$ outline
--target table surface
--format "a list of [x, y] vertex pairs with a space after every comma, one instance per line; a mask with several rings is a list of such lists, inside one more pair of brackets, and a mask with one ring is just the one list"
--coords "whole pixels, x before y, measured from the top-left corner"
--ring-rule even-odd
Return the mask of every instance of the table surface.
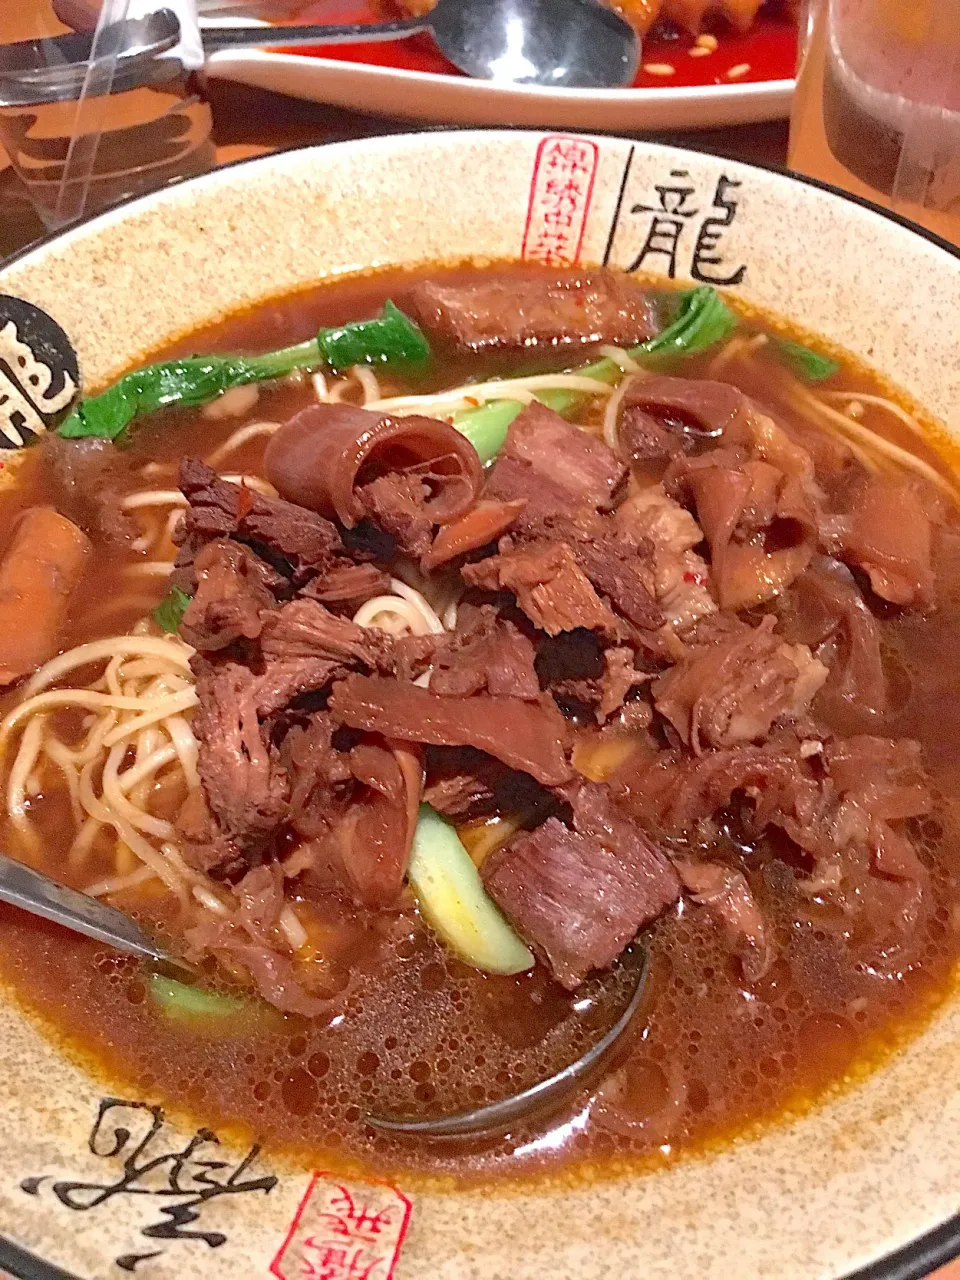
[[[407, 131], [416, 126], [407, 121], [381, 118], [299, 100], [222, 81], [210, 81], [206, 92], [212, 104], [218, 163], [223, 163], [276, 150], [333, 140]], [[785, 165], [787, 145], [787, 122], [771, 123], [683, 133], [644, 135], [654, 140], [763, 164]], [[9, 255], [44, 233], [43, 229], [10, 167], [0, 153], [0, 258]], [[937, 1272], [933, 1280], [960, 1280], [960, 1260]]]

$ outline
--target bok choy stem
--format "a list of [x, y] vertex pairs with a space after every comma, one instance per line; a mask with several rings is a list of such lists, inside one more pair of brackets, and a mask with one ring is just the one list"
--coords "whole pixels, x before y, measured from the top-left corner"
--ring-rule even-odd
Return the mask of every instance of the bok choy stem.
[[428, 804], [421, 804], [408, 872], [421, 912], [428, 923], [463, 961], [483, 971], [500, 974], [514, 974], [534, 967], [534, 956], [517, 935], [484, 889], [478, 870], [460, 840], [454, 827], [445, 821]]

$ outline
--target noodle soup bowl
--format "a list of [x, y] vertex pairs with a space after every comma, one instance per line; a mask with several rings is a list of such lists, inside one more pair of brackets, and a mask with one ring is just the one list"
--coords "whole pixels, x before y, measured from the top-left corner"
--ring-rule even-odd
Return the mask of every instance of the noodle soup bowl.
[[[886, 1061], [797, 1112], [712, 1148], [644, 1168], [592, 1169], [564, 1178], [473, 1187], [394, 1174], [384, 1184], [362, 1170], [339, 1167], [334, 1153], [297, 1157], [209, 1124], [183, 1097], [160, 1096], [129, 1078], [107, 1044], [96, 1064], [40, 1022], [11, 989], [0, 1007], [0, 1266], [19, 1276], [99, 1279], [133, 1272], [146, 1280], [329, 1276], [445, 1280], [660, 1278], [816, 1280], [852, 1275], [912, 1277], [959, 1250], [960, 1120], [960, 1005], [948, 996]], [[283, 294], [369, 270], [505, 260], [563, 265], [604, 263], [672, 280], [716, 283], [745, 305], [789, 319], [877, 370], [939, 423], [944, 439], [960, 438], [960, 259], [952, 248], [824, 187], [726, 160], [617, 138], [496, 131], [413, 134], [291, 152], [238, 164], [124, 205], [33, 247], [0, 270], [0, 293], [26, 299], [56, 319], [74, 342], [87, 391], [95, 390], [189, 332]], [[16, 485], [16, 450], [10, 449], [5, 474]]]

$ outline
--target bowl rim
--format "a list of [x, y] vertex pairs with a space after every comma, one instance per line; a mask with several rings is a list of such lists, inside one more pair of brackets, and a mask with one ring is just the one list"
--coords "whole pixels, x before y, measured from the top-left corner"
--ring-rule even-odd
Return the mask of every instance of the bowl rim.
[[[544, 135], [549, 131], [542, 128], [510, 128], [499, 125], [417, 125], [392, 129], [387, 133], [357, 137], [336, 134], [324, 140], [238, 158], [201, 173], [175, 179], [153, 191], [133, 195], [66, 226], [46, 233], [0, 261], [0, 282], [6, 269], [70, 234], [108, 218], [114, 218], [118, 211], [153, 199], [170, 189], [209, 180], [220, 171], [267, 162], [277, 155], [312, 151], [430, 133], [472, 134], [487, 133]], [[836, 1280], [920, 1280], [960, 1256], [960, 1211], [907, 1243], [860, 1268], [846, 1273]], [[823, 191], [828, 195], [871, 211], [960, 260], [960, 245], [953, 244], [902, 215], [821, 179], [789, 170], [786, 166], [727, 155], [720, 158]], [[0, 1231], [0, 1266], [18, 1280], [84, 1280], [45, 1260]], [[570, 135], [637, 142], [714, 158], [718, 153], [662, 141], [657, 138], [624, 138], [617, 133], [600, 130], [563, 130]]]

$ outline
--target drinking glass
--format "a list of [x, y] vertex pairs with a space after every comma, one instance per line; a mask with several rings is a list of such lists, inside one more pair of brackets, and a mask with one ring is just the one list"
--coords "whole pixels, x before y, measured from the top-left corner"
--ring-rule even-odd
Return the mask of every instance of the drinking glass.
[[[51, 230], [126, 197], [160, 187], [173, 179], [207, 170], [214, 162], [211, 112], [201, 93], [195, 70], [203, 63], [194, 0], [17, 0], [0, 0], [0, 141], [46, 227]], [[89, 59], [102, 3], [110, 17], [143, 20], [159, 8], [173, 9], [180, 21], [180, 43], [155, 55]], [[54, 37], [73, 37], [66, 49]]]
[[896, 211], [954, 243], [960, 244], [960, 0], [810, 0], [801, 29], [801, 54], [790, 128], [789, 164], [792, 169], [829, 182]]

